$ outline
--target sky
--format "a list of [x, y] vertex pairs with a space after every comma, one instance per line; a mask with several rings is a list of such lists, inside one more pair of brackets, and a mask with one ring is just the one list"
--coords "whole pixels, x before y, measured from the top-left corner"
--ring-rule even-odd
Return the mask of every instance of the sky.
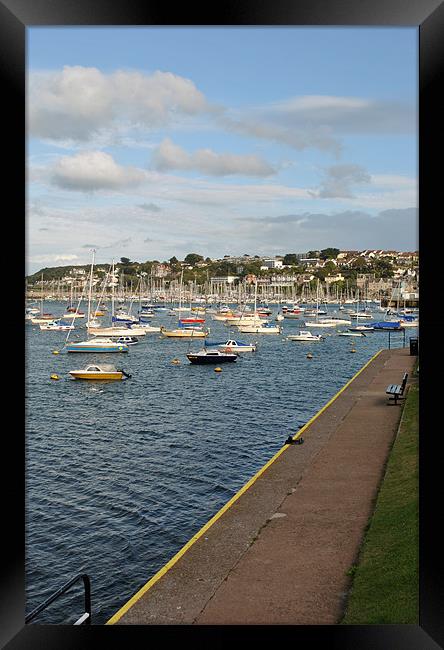
[[27, 168], [26, 273], [33, 273], [44, 267], [89, 263], [94, 248], [98, 264], [125, 257], [135, 261], [181, 259], [191, 252], [214, 258], [242, 254], [271, 256], [334, 247], [344, 250], [381, 249], [412, 251], [418, 248], [417, 207], [418, 31], [416, 27], [133, 27], [27, 27]]

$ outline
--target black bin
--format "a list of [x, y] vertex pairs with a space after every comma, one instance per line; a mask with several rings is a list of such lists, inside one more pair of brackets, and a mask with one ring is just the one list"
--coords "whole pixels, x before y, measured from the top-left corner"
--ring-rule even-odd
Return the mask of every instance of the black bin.
[[418, 354], [418, 337], [410, 337], [409, 342], [410, 340], [410, 356], [417, 356]]

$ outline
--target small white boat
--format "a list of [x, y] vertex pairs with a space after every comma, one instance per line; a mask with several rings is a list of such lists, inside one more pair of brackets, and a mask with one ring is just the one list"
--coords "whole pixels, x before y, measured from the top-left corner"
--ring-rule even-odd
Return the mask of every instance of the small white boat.
[[67, 313], [63, 314], [62, 318], [67, 319], [85, 318], [85, 314], [83, 312], [80, 312], [76, 313]]
[[35, 317], [31, 318], [31, 323], [34, 324], [42, 324], [54, 321], [54, 315], [50, 314], [45, 314]]
[[321, 334], [314, 334], [307, 330], [302, 330], [297, 334], [288, 335], [286, 339], [293, 341], [301, 341], [305, 342], [306, 341], [311, 342], [320, 341], [324, 339]]
[[239, 325], [238, 328], [241, 333], [267, 334], [281, 334], [282, 328], [278, 325], [274, 325], [270, 323], [262, 322], [256, 325], [254, 324], [243, 325]]
[[358, 318], [367, 319], [372, 319], [373, 317], [370, 312], [365, 312], [359, 311], [361, 312], [352, 312], [350, 313], [350, 317], [353, 319], [360, 319]]
[[144, 336], [146, 332], [146, 328], [131, 325], [131, 326], [99, 328], [88, 328], [88, 334], [99, 337], [110, 337], [112, 338], [129, 335], [130, 336]]
[[98, 365], [94, 364], [95, 365], [89, 365], [82, 369], [69, 371], [69, 374], [75, 379], [98, 380], [120, 380], [130, 378], [131, 376], [123, 370], [117, 370], [115, 366], [111, 364], [102, 364]]
[[225, 343], [219, 344], [205, 343], [209, 347], [217, 347], [219, 351], [231, 353], [230, 352], [240, 353], [247, 352], [255, 352], [257, 348], [257, 345], [253, 343], [246, 343], [232, 339], [228, 339]]
[[134, 317], [133, 315], [129, 313], [119, 309], [112, 318], [113, 322], [123, 322], [136, 323], [138, 322], [138, 318]]
[[39, 326], [40, 330], [45, 331], [66, 331], [70, 330], [75, 329], [73, 324], [67, 324], [60, 321], [48, 321], [45, 323], [40, 323]]
[[305, 320], [304, 322], [304, 326], [308, 327], [323, 328], [331, 328], [336, 327], [337, 323], [333, 322], [329, 320], [324, 322], [325, 321], [320, 320], [312, 321]]
[[[143, 330], [144, 333], [157, 333], [161, 331], [161, 327], [159, 326], [154, 326], [149, 323], [139, 322], [137, 325], [136, 330]], [[131, 328], [131, 331], [133, 331], [133, 328]]]
[[118, 343], [110, 338], [98, 338], [90, 340], [72, 343], [66, 346], [67, 352], [90, 352], [94, 353], [98, 352], [102, 353], [113, 352], [129, 352], [129, 347], [125, 344]]
[[230, 316], [225, 319], [225, 324], [229, 326], [234, 325], [232, 326], [249, 325], [259, 325], [264, 322], [263, 317], [256, 313], [257, 314], [251, 314], [240, 316]]
[[358, 332], [348, 331], [350, 332], [340, 332], [339, 331], [338, 336], [347, 337], [365, 337], [366, 335], [364, 331]]
[[166, 337], [173, 338], [205, 338], [209, 333], [201, 328], [187, 327], [182, 327], [170, 330], [168, 330], [162, 327], [160, 330], [162, 335]]
[[116, 343], [128, 345], [133, 345], [139, 342], [137, 337], [133, 336], [121, 336], [116, 339]]

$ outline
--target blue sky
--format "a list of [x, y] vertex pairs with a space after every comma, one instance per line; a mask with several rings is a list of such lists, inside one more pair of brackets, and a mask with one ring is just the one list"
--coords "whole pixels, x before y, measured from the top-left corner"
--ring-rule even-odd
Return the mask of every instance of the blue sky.
[[91, 247], [96, 247], [98, 263], [125, 256], [136, 260], [179, 258], [191, 251], [217, 258], [225, 254], [282, 254], [332, 246], [344, 249], [378, 248], [417, 249], [417, 28], [200, 27], [48, 28], [32, 27], [27, 30], [28, 189], [27, 224], [27, 270], [32, 273], [45, 266], [89, 263]]

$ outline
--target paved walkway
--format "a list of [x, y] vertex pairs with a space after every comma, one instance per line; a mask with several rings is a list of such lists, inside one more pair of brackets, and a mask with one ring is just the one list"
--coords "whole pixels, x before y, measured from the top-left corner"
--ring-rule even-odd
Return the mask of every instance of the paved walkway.
[[386, 461], [398, 427], [402, 406], [389, 403], [384, 389], [391, 383], [400, 383], [404, 371], [411, 373], [416, 357], [410, 356], [408, 348], [381, 351], [303, 432], [304, 444], [286, 445], [279, 455], [233, 504], [207, 529], [197, 534], [185, 552], [156, 576], [111, 619], [110, 624], [280, 624], [303, 625], [335, 624], [340, 619], [350, 583], [346, 573], [355, 561], [383, 474]]

